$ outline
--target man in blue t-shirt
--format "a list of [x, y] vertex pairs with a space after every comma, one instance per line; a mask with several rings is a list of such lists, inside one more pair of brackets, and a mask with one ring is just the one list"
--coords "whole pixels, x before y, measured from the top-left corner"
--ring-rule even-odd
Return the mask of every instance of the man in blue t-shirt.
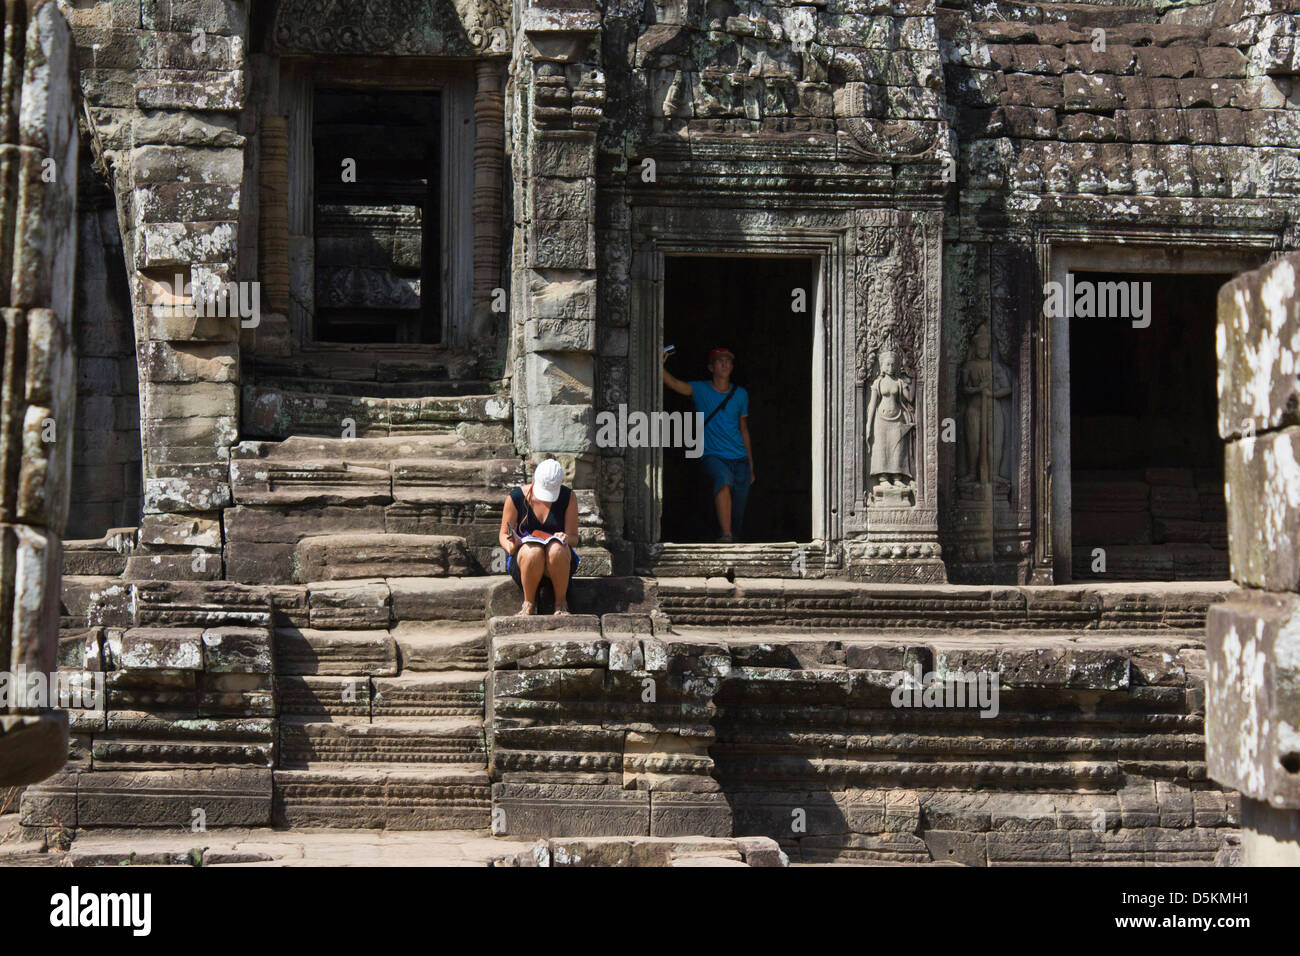
[[712, 481], [715, 506], [721, 530], [720, 542], [734, 541], [740, 534], [741, 524], [750, 486], [755, 479], [751, 444], [748, 426], [748, 394], [742, 386], [733, 386], [730, 380], [734, 367], [734, 354], [727, 348], [715, 348], [709, 353], [707, 366], [712, 380], [683, 382], [663, 368], [663, 379], [666, 386], [679, 394], [692, 397], [697, 411], [705, 416], [702, 464]]

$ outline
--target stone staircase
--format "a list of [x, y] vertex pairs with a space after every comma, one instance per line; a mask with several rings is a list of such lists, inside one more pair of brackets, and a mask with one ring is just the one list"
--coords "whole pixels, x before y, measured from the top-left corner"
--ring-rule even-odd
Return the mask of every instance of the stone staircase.
[[[975, 865], [1066, 863], [1192, 864], [1234, 859], [1239, 813], [1237, 796], [1205, 779], [1204, 740], [1205, 610], [1235, 591], [1229, 583], [1022, 587], [864, 585], [855, 582], [679, 578], [647, 582], [652, 599], [632, 613], [491, 621], [487, 727], [495, 832], [511, 836], [769, 836], [795, 861]], [[942, 703], [894, 696], [900, 674], [915, 674], [924, 683], [961, 681], [960, 675], [998, 676], [995, 700]]]
[[280, 713], [279, 761], [274, 774], [274, 823], [285, 826], [408, 829], [483, 829], [489, 825], [490, 797], [483, 728], [487, 625], [486, 608], [501, 578], [413, 578], [339, 582], [330, 588], [331, 610], [353, 609], [358, 613], [336, 616], [330, 628], [315, 627], [309, 606], [305, 621], [290, 614], [276, 629], [276, 682]]
[[527, 479], [523, 463], [510, 444], [468, 441], [452, 430], [441, 434], [352, 439], [297, 436], [280, 441], [245, 441], [232, 449], [231, 486], [235, 507], [226, 512], [226, 577], [250, 583], [300, 583], [374, 576], [467, 575], [490, 571], [500, 520], [500, 508], [509, 489]]
[[[572, 617], [515, 618], [517, 588], [502, 575], [397, 576], [254, 587], [223, 582], [125, 582], [111, 577], [70, 579], [65, 599], [68, 666], [97, 649], [109, 683], [108, 714], [75, 714], [73, 750], [66, 772], [23, 797], [24, 826], [48, 832], [112, 826], [185, 826], [195, 807], [204, 808], [208, 825], [487, 831], [512, 838], [772, 838], [795, 861], [893, 863], [1192, 863], [1231, 858], [1238, 820], [1236, 796], [1205, 780], [1203, 734], [1205, 609], [1234, 591], [1232, 584], [1113, 584], [1062, 587], [896, 586], [825, 580], [580, 577], [571, 595]], [[892, 697], [897, 675], [917, 668], [930, 674], [997, 673], [1001, 694], [992, 720], [970, 707], [900, 707]]]

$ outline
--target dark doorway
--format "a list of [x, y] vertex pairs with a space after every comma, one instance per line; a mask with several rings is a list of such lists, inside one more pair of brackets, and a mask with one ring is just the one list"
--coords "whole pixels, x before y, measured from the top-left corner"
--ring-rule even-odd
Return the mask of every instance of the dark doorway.
[[1228, 578], [1222, 444], [1217, 435], [1217, 414], [1215, 329], [1218, 288], [1232, 276], [1213, 274], [1178, 275], [1075, 273], [1076, 288], [1089, 281], [1100, 291], [1105, 283], [1149, 283], [1150, 326], [1135, 329], [1132, 316], [1073, 317], [1070, 321], [1070, 365], [1073, 577], [1077, 580], [1104, 578], [1122, 580], [1216, 580]]
[[[812, 513], [811, 406], [814, 311], [813, 260], [803, 258], [711, 257], [670, 257], [665, 260], [664, 343], [678, 349], [669, 361], [669, 370], [683, 381], [708, 380], [707, 355], [713, 347], [726, 346], [737, 355], [733, 380], [749, 392], [749, 425], [757, 478], [752, 486], [739, 541], [810, 541]], [[719, 533], [709, 484], [697, 459], [686, 459], [681, 449], [664, 449], [661, 540], [680, 543], [714, 541]], [[691, 400], [665, 389], [665, 408], [670, 411], [694, 411]]]

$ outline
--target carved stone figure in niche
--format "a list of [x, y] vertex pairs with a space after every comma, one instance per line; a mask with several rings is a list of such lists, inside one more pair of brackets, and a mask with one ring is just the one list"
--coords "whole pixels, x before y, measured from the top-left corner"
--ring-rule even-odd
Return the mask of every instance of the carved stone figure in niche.
[[910, 487], [913, 476], [913, 447], [915, 432], [912, 381], [897, 371], [897, 356], [892, 350], [880, 353], [880, 372], [871, 386], [866, 419], [866, 437], [870, 476], [878, 481], [876, 492], [893, 492], [889, 497], [897, 496]]
[[652, 23], [682, 25], [687, 22], [688, 13], [686, 0], [651, 0]]
[[1010, 481], [1007, 461], [1008, 437], [1010, 433], [1012, 381], [1010, 371], [992, 352], [989, 325], [980, 326], [973, 337], [970, 354], [962, 367], [960, 378], [960, 392], [965, 402], [964, 418], [965, 430], [965, 473], [960, 482], [966, 490], [975, 490], [993, 483], [1000, 494], [1009, 493]]

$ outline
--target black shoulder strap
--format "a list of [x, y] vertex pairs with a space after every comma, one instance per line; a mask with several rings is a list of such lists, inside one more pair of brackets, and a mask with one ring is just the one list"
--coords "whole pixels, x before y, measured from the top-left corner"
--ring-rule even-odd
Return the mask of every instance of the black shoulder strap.
[[731, 389], [723, 400], [706, 418], [704, 424], [705, 428], [709, 423], [718, 413], [722, 411], [729, 402], [737, 389], [737, 385], [733, 385]]
[[535, 529], [538, 524], [537, 520], [521, 488], [515, 487], [511, 492], [510, 498], [514, 501], [517, 513], [516, 517], [517, 523], [516, 530], [523, 531], [523, 527], [526, 521], [531, 522], [530, 530]]

